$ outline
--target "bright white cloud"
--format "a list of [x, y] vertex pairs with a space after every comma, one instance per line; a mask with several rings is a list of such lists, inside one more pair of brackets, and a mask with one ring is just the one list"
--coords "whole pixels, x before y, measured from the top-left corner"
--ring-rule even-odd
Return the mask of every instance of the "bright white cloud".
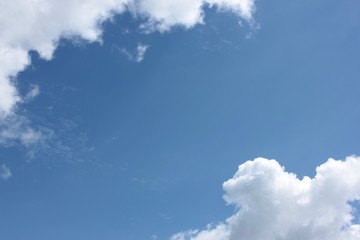
[[164, 31], [168, 30], [174, 26], [182, 26], [186, 28], [190, 28], [199, 23], [203, 23], [204, 16], [203, 7], [206, 6], [216, 6], [219, 10], [231, 11], [249, 21], [252, 21], [252, 15], [255, 9], [254, 0], [141, 0], [131, 2], [130, 7], [135, 14], [141, 14], [149, 18], [149, 21], [143, 25], [146, 29]]
[[[135, 15], [140, 15], [146, 18], [146, 25], [148, 29], [164, 31], [175, 25], [180, 25], [189, 28], [203, 21], [203, 7], [207, 5], [216, 6], [220, 9], [232, 11], [245, 19], [249, 20], [254, 10], [254, 0], [60, 0], [15, 0], [7, 1], [1, 0], [0, 5], [0, 30], [1, 34], [0, 43], [0, 120], [14, 112], [14, 107], [23, 100], [20, 96], [12, 79], [30, 64], [29, 51], [33, 50], [39, 53], [40, 57], [47, 60], [51, 59], [60, 39], [65, 38], [80, 38], [90, 42], [101, 41], [101, 23], [109, 19], [113, 16], [128, 9]], [[146, 50], [147, 46], [139, 46], [137, 50], [138, 54], [135, 58], [136, 61], [141, 61]]]
[[147, 26], [152, 26], [152, 27], [161, 31], [169, 30], [172, 26], [177, 25], [183, 26], [188, 29], [198, 23], [203, 23], [203, 12], [202, 7], [205, 2], [202, 0], [148, 0], [143, 1], [136, 1], [135, 11], [148, 17], [149, 19]]
[[79, 37], [87, 41], [98, 41], [101, 33], [100, 24], [105, 20], [111, 17], [114, 13], [123, 11], [126, 0], [64, 0], [60, 1], [56, 0], [14, 0], [10, 1], [0, 1], [0, 30], [1, 34], [0, 43], [0, 117], [3, 118], [12, 113], [15, 106], [21, 99], [11, 79], [30, 64], [28, 52], [31, 50], [37, 51], [42, 58], [47, 60], [51, 59], [56, 48], [60, 38], [66, 38]]
[[9, 168], [4, 164], [3, 164], [1, 165], [0, 166], [0, 179], [5, 180], [9, 179], [12, 175], [12, 174]]
[[360, 225], [353, 222], [355, 212], [350, 203], [360, 199], [360, 157], [351, 156], [342, 161], [330, 160], [316, 168], [317, 175], [313, 178], [305, 177], [299, 180], [296, 175], [285, 171], [277, 161], [260, 158], [242, 164], [234, 176], [222, 185], [225, 192], [224, 198], [228, 204], [235, 205], [237, 210], [235, 214], [229, 217], [225, 222], [214, 226], [210, 226], [204, 230], [193, 230], [176, 234], [170, 240], [266, 240], [360, 240]]

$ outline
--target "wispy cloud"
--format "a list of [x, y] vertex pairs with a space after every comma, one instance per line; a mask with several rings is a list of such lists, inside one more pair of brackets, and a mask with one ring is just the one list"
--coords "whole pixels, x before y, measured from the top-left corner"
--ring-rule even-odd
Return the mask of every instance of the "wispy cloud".
[[141, 43], [139, 43], [134, 51], [126, 48], [120, 48], [116, 46], [115, 47], [120, 53], [125, 55], [130, 61], [133, 61], [139, 63], [143, 60], [146, 52], [149, 47], [148, 45], [145, 45]]
[[235, 240], [244, 239], [249, 240], [304, 239], [313, 240], [320, 239], [343, 240], [358, 240], [360, 235], [360, 224], [352, 222], [355, 212], [350, 203], [360, 199], [360, 157], [351, 156], [342, 161], [330, 160], [316, 168], [317, 175], [313, 178], [305, 177], [300, 180], [295, 174], [287, 172], [277, 161], [260, 158], [245, 163], [239, 166], [238, 170], [234, 176], [222, 185], [225, 192], [224, 199], [229, 204], [235, 205], [236, 209], [235, 214], [229, 217], [225, 222], [214, 225], [209, 225], [205, 230], [191, 230], [173, 235], [170, 240]]
[[[20, 114], [13, 114], [0, 121], [0, 147], [23, 149], [29, 162], [33, 159], [43, 159], [47, 161], [57, 160], [60, 157], [64, 162], [73, 163], [93, 160], [94, 149], [88, 143], [86, 134], [77, 130], [77, 124], [71, 120], [59, 119], [55, 123], [49, 124], [42, 124], [41, 120], [39, 125], [33, 124], [29, 118]], [[43, 121], [47, 121], [44, 118]]]
[[32, 145], [37, 143], [42, 140], [44, 136], [42, 132], [38, 130], [33, 129], [31, 122], [25, 117], [18, 114], [8, 116], [1, 121], [0, 122], [0, 145], [10, 146], [16, 144], [21, 144], [28, 147]]
[[32, 100], [40, 94], [40, 87], [37, 85], [31, 85], [31, 89], [30, 90], [25, 96], [23, 100], [24, 102], [28, 102]]
[[148, 45], [144, 45], [140, 43], [140, 45], [139, 43], [136, 49], [135, 61], [137, 62], [141, 62], [144, 58], [146, 52], [149, 47]]
[[9, 179], [12, 175], [12, 174], [10, 170], [5, 164], [1, 164], [0, 167], [0, 179], [5, 180]]

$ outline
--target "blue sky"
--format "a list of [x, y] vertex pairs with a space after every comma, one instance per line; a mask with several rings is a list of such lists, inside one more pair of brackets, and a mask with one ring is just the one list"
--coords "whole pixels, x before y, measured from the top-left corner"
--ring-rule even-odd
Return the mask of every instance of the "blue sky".
[[[181, 24], [147, 33], [139, 28], [146, 20], [127, 11], [114, 15], [111, 21], [102, 23], [102, 42], [93, 42], [82, 35], [70, 38], [63, 34], [51, 60], [47, 61], [32, 48], [28, 48], [31, 61], [23, 71], [19, 70], [13, 83], [23, 100], [16, 103], [2, 119], [0, 147], [0, 226], [1, 238], [7, 240], [34, 239], [40, 240], [117, 239], [135, 240], [156, 239], [168, 239], [178, 232], [196, 229], [206, 234], [206, 224], [213, 223], [215, 230], [238, 209], [236, 200], [231, 200], [232, 192], [221, 184], [234, 175], [239, 165], [258, 157], [277, 160], [289, 172], [294, 172], [301, 180], [303, 176], [315, 177], [317, 167], [329, 158], [343, 159], [352, 154], [359, 154], [360, 111], [358, 107], [360, 83], [360, 18], [358, 1], [276, 1], [255, 1], [256, 10], [251, 21], [242, 13], [205, 7], [203, 23], [186, 26]], [[333, 177], [350, 197], [342, 204], [360, 198], [358, 180], [352, 186], [346, 179], [347, 174], [359, 170], [359, 158], [339, 163], [348, 163], [348, 172], [336, 164], [322, 165], [324, 169], [339, 168], [339, 176]], [[221, 238], [202, 237], [197, 233], [185, 234], [190, 239], [235, 239], [238, 227], [232, 219], [228, 225], [232, 235]], [[40, 137], [26, 141], [21, 133], [31, 129]], [[14, 137], [4, 137], [4, 131], [14, 128], [14, 122], [21, 125], [14, 133]], [[137, 57], [137, 46], [148, 46], [142, 59]], [[282, 176], [276, 164], [266, 168]], [[6, 22], [0, 25], [1, 32], [13, 27]], [[27, 98], [32, 89], [39, 89], [39, 93]], [[265, 167], [266, 161], [253, 162]], [[350, 236], [357, 240], [359, 231]], [[244, 165], [244, 169], [252, 169], [250, 165]], [[310, 240], [316, 237], [304, 234]], [[0, 41], [0, 47], [8, 46]], [[342, 209], [343, 205], [331, 207]]]

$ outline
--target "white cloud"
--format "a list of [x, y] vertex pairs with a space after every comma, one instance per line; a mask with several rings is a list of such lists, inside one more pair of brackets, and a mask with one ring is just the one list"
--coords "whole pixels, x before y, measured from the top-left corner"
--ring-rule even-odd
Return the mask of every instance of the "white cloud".
[[5, 180], [9, 179], [12, 175], [12, 174], [9, 168], [4, 164], [3, 164], [1, 165], [0, 166], [0, 179]]
[[100, 23], [111, 17], [114, 13], [123, 11], [126, 0], [64, 0], [60, 1], [56, 0], [35, 0], [31, 1], [21, 0], [13, 0], [11, 1], [1, 1], [0, 6], [0, 32], [1, 32], [0, 45], [0, 117], [4, 117], [12, 113], [16, 104], [20, 102], [21, 99], [11, 79], [30, 64], [28, 52], [31, 50], [37, 51], [42, 58], [47, 60], [51, 59], [56, 48], [60, 38], [66, 38], [79, 37], [87, 41], [98, 41], [101, 33], [101, 28]]
[[27, 95], [23, 97], [18, 94], [14, 80], [18, 73], [24, 70], [30, 63], [29, 51], [33, 50], [39, 53], [40, 57], [47, 60], [51, 59], [60, 39], [63, 38], [80, 38], [90, 42], [96, 41], [100, 41], [101, 29], [101, 23], [110, 18], [117, 12], [121, 12], [125, 9], [124, 4], [128, 0], [64, 0], [60, 1], [56, 0], [12, 0], [10, 1], [0, 1], [0, 30], [1, 34], [0, 43], [0, 145], [12, 145], [15, 143], [19, 143], [28, 147], [44, 140], [42, 132], [34, 130], [31, 126], [31, 122], [24, 117], [14, 113], [17, 105], [30, 101], [40, 93], [38, 86], [34, 86]]
[[360, 200], [360, 157], [351, 156], [342, 161], [331, 159], [318, 167], [314, 178], [305, 177], [300, 180], [295, 174], [287, 172], [281, 167], [277, 161], [260, 158], [242, 164], [234, 176], [222, 185], [225, 192], [224, 198], [227, 203], [236, 206], [236, 212], [225, 221], [214, 226], [209, 226], [204, 230], [192, 230], [176, 234], [170, 240], [265, 240], [304, 240], [360, 240], [360, 224], [353, 222], [355, 211], [351, 206], [351, 202]]
[[174, 26], [182, 26], [186, 28], [190, 28], [197, 24], [200, 24], [204, 22], [204, 13], [203, 9], [206, 5], [211, 7], [215, 6], [220, 10], [231, 11], [240, 16], [248, 21], [252, 21], [252, 15], [255, 9], [254, 0], [142, 0], [131, 2], [130, 7], [135, 14], [139, 14], [148, 17], [150, 20], [143, 25], [146, 29], [164, 31], [168, 30]]
[[[109, 19], [115, 14], [121, 13], [128, 8], [135, 15], [145, 16], [148, 27], [156, 30], [165, 31], [176, 25], [180, 25], [189, 28], [203, 21], [203, 5], [214, 5], [221, 9], [230, 10], [249, 21], [254, 10], [254, 0], [64, 0], [60, 1], [56, 0], [13, 0], [0, 2], [0, 30], [1, 34], [0, 43], [0, 119], [12, 114], [16, 105], [21, 102], [21, 98], [12, 79], [30, 64], [29, 51], [33, 50], [39, 53], [40, 57], [47, 60], [51, 59], [60, 39], [65, 38], [80, 38], [90, 42], [101, 41], [101, 23]], [[136, 61], [141, 61], [148, 46], [138, 45]]]
[[[39, 87], [34, 85], [32, 89], [25, 96], [21, 96], [17, 89], [15, 81], [17, 74], [24, 70], [31, 62], [28, 51], [36, 51], [42, 59], [51, 60], [61, 38], [72, 39], [81, 39], [90, 42], [101, 42], [102, 29], [101, 24], [105, 21], [111, 19], [114, 15], [119, 14], [127, 10], [131, 11], [133, 15], [142, 17], [146, 31], [164, 31], [179, 25], [188, 28], [203, 22], [203, 7], [207, 5], [216, 6], [220, 9], [232, 11], [248, 21], [254, 9], [253, 0], [115, 0], [12, 0], [0, 2], [0, 30], [1, 34], [0, 43], [0, 145], [11, 145], [17, 142], [27, 147], [43, 140], [44, 133], [34, 130], [31, 126], [31, 122], [23, 116], [17, 116], [17, 106], [30, 101], [40, 93]], [[148, 48], [147, 45], [139, 44], [134, 52], [126, 50], [121, 51], [134, 61], [141, 62]]]
[[176, 25], [180, 25], [186, 28], [190, 28], [196, 24], [203, 22], [203, 12], [202, 7], [205, 2], [201, 0], [146, 0], [142, 1], [135, 1], [136, 5], [134, 8], [136, 12], [148, 17], [149, 19], [147, 27], [152, 26], [152, 27], [161, 31], [169, 30], [172, 26]]

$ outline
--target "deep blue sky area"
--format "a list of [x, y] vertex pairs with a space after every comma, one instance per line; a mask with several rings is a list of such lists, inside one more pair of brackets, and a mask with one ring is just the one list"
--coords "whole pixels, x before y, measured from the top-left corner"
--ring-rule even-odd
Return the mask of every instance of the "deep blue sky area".
[[[34, 82], [40, 86], [41, 94], [20, 111], [40, 127], [53, 130], [57, 138], [51, 140], [48, 146], [38, 150], [33, 158], [29, 157], [29, 149], [18, 146], [0, 148], [0, 157], [12, 169], [13, 177], [7, 181], [0, 181], [0, 238], [6, 240], [34, 239], [39, 240], [99, 240], [150, 240], [154, 234], [160, 239], [167, 239], [176, 232], [192, 228], [201, 228], [210, 222], [216, 223], [222, 221], [234, 211], [233, 206], [224, 206], [222, 183], [233, 175], [241, 163], [259, 157], [274, 158], [301, 178], [306, 175], [314, 177], [316, 167], [331, 157], [341, 159], [352, 154], [360, 154], [359, 136], [360, 108], [360, 2], [355, 0], [337, 1], [262, 1], [257, 2], [256, 23], [260, 26], [256, 31], [243, 20], [243, 26], [239, 25], [239, 18], [230, 13], [220, 13], [212, 9], [206, 9], [205, 23], [188, 30], [178, 27], [167, 32], [146, 34], [136, 30], [140, 21], [127, 14], [121, 15], [104, 24], [103, 44], [61, 41], [52, 61], [40, 60], [36, 53], [32, 53], [33, 65], [19, 75], [17, 82], [24, 91]], [[129, 60], [119, 49], [135, 49], [139, 42], [149, 46], [143, 61], [139, 63]]]

